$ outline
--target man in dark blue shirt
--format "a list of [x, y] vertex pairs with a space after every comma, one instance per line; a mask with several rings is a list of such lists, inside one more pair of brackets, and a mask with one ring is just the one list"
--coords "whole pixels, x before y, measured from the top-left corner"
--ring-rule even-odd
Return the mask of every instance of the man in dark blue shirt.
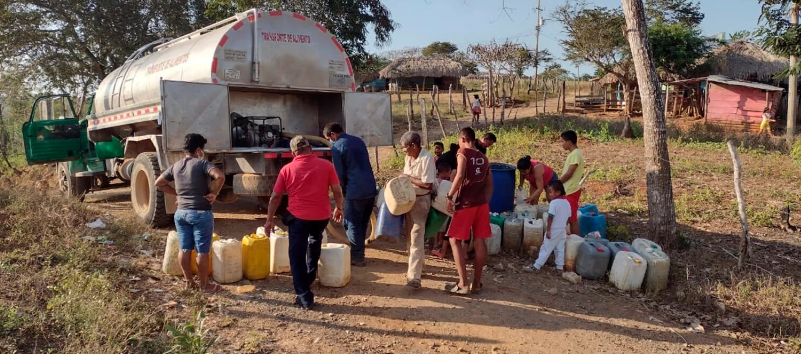
[[359, 138], [344, 133], [340, 123], [329, 123], [323, 130], [324, 137], [332, 142], [332, 159], [345, 196], [343, 225], [346, 231], [351, 247], [351, 264], [360, 267], [365, 266], [365, 239], [368, 225], [372, 213], [376, 195], [376, 184], [365, 143]]

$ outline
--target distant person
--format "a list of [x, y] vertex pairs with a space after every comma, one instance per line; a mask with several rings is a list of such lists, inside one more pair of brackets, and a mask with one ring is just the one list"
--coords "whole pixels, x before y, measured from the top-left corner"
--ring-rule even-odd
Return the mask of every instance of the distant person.
[[571, 207], [570, 228], [572, 234], [581, 235], [578, 222], [578, 207], [581, 194], [580, 181], [584, 172], [585, 163], [582, 151], [577, 147], [577, 135], [575, 131], [570, 130], [562, 133], [561, 138], [562, 148], [570, 152], [566, 160], [561, 174], [560, 181], [564, 186], [566, 198]]
[[551, 167], [527, 155], [517, 161], [517, 168], [520, 173], [520, 188], [522, 189], [525, 181], [528, 181], [530, 185], [529, 190], [529, 196], [525, 201], [531, 205], [537, 205], [544, 190], [546, 185], [553, 181], [558, 181], [559, 177]]
[[433, 144], [434, 161], [436, 165], [438, 160], [442, 155], [444, 151], [444, 144], [438, 141]]
[[425, 254], [424, 246], [425, 240], [425, 227], [431, 203], [431, 193], [436, 181], [436, 168], [431, 153], [422, 148], [421, 137], [417, 132], [409, 131], [402, 135], [400, 141], [402, 149], [406, 153], [403, 174], [411, 179], [416, 195], [416, 200], [414, 206], [405, 216], [407, 243], [409, 250], [409, 258], [407, 274], [407, 286], [416, 289], [421, 287], [421, 277]]
[[[493, 191], [492, 175], [489, 171], [489, 161], [487, 157], [475, 148], [475, 133], [472, 128], [466, 127], [459, 132], [459, 147], [457, 157], [458, 163], [456, 175], [447, 196], [448, 200], [448, 208], [453, 214], [451, 222], [447, 232], [451, 245], [459, 279], [457, 284], [446, 284], [446, 291], [457, 294], [466, 294], [470, 291], [477, 294], [482, 290], [483, 286], [481, 281], [483, 268], [487, 258], [487, 252], [485, 240], [491, 238], [492, 234], [490, 226], [489, 201]], [[474, 273], [472, 284], [468, 286], [469, 282], [467, 275], [465, 254], [462, 242], [471, 239], [471, 232], [473, 237], [473, 247], [475, 254], [473, 267]]]
[[487, 149], [497, 142], [496, 136], [492, 133], [486, 133], [481, 138], [477, 140], [475, 144], [475, 148], [483, 154], [486, 155]]
[[[191, 252], [193, 248], [197, 253], [198, 276], [200, 289], [207, 292], [214, 292], [220, 289], [219, 285], [208, 282], [209, 254], [212, 244], [212, 237], [214, 229], [214, 219], [212, 209], [212, 204], [222, 188], [225, 178], [223, 172], [205, 158], [204, 148], [207, 141], [201, 134], [186, 134], [184, 144], [185, 156], [166, 169], [155, 181], [155, 186], [165, 193], [177, 196], [177, 212], [173, 215], [180, 246], [179, 257], [180, 265], [185, 279], [186, 289], [192, 289], [198, 287], [194, 280], [191, 268]], [[209, 181], [210, 177], [214, 181], [210, 187]], [[170, 186], [169, 182], [174, 182], [175, 187]]]
[[572, 213], [570, 204], [565, 198], [565, 192], [563, 184], [557, 180], [549, 183], [546, 189], [546, 194], [549, 204], [547, 227], [543, 244], [540, 249], [538, 257], [533, 264], [524, 268], [524, 271], [531, 272], [541, 269], [552, 253], [555, 253], [555, 259], [556, 269], [562, 271], [565, 263], [564, 258], [566, 238], [567, 238], [566, 228], [568, 221]]
[[758, 135], [762, 135], [763, 132], [767, 132], [768, 136], [773, 136], [771, 129], [770, 124], [776, 121], [773, 116], [770, 112], [770, 107], [765, 107], [762, 114], [762, 120], [759, 128]]
[[472, 116], [473, 121], [478, 122], [480, 117], [481, 111], [481, 102], [479, 98], [479, 95], [475, 94], [474, 97], [471, 108]]
[[281, 220], [288, 226], [289, 242], [289, 257], [294, 289], [296, 294], [295, 305], [307, 309], [314, 308], [314, 295], [310, 288], [316, 277], [322, 242], [322, 233], [328, 224], [331, 213], [329, 190], [333, 193], [336, 205], [332, 215], [335, 222], [342, 221], [343, 199], [342, 190], [334, 166], [326, 160], [316, 157], [308, 140], [302, 136], [294, 136], [290, 142], [290, 148], [294, 157], [293, 161], [281, 168], [270, 198], [265, 226], [265, 230], [273, 230], [275, 226], [274, 216], [280, 204], [284, 194], [288, 194], [289, 201], [287, 211]]
[[[449, 246], [449, 240], [445, 235], [451, 217], [448, 217], [435, 237], [435, 249], [431, 250], [431, 254], [443, 259], [447, 257]], [[436, 163], [437, 174], [438, 193], [447, 193], [447, 191], [442, 189], [442, 181], [450, 181], [452, 169], [444, 160], [440, 162]]]
[[362, 139], [344, 133], [341, 125], [337, 123], [330, 123], [324, 127], [323, 133], [324, 137], [333, 142], [331, 150], [333, 163], [345, 197], [343, 223], [351, 248], [351, 264], [358, 267], [366, 267], [365, 256], [365, 239], [376, 196], [376, 184], [370, 161], [369, 154], [365, 144]]

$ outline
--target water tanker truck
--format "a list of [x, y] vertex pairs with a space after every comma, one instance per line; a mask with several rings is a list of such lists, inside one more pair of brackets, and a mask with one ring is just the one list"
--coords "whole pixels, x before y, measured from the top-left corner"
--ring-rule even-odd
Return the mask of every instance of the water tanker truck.
[[[99, 84], [87, 116], [81, 119], [75, 114], [72, 103], [67, 95], [42, 96], [35, 101], [29, 121], [22, 126], [28, 164], [58, 163], [59, 186], [66, 194], [82, 197], [85, 193], [102, 188], [111, 177], [130, 182], [133, 211], [147, 224], [153, 227], [167, 226], [176, 208], [174, 198], [154, 188], [155, 180], [163, 170], [185, 155], [182, 149], [186, 133], [200, 133], [207, 139], [206, 156], [226, 174], [226, 185], [217, 200], [229, 202], [240, 196], [256, 196], [263, 202], [268, 199], [280, 168], [293, 159], [287, 142], [296, 134], [318, 138], [327, 122], [340, 122], [349, 134], [361, 137], [369, 147], [392, 145], [391, 108], [389, 94], [356, 92], [354, 73], [348, 57], [338, 40], [320, 24], [299, 14], [283, 11], [262, 12], [250, 10], [178, 38], [160, 40], [141, 47]], [[330, 157], [329, 145], [322, 138], [313, 141], [315, 155]]]

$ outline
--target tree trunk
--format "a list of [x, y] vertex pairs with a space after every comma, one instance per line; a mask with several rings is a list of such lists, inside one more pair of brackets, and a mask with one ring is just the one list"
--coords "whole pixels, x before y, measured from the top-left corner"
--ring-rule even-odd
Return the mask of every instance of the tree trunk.
[[650, 228], [655, 241], [659, 242], [665, 247], [670, 247], [674, 240], [676, 232], [676, 219], [671, 177], [671, 169], [667, 141], [667, 131], [659, 83], [648, 42], [644, 8], [642, 0], [621, 0], [627, 24], [627, 35], [630, 46], [641, 96], [643, 117], [646, 169], [646, 181]]
[[738, 269], [742, 270], [745, 262], [747, 262], [751, 254], [750, 238], [749, 233], [749, 228], [746, 211], [746, 204], [743, 193], [741, 180], [742, 174], [742, 166], [732, 139], [727, 141], [727, 146], [732, 158], [733, 167], [734, 185], [735, 193], [738, 204], [738, 212], [741, 224], [741, 243], [738, 262]]
[[468, 96], [466, 87], [463, 86], [462, 88], [463, 98], [463, 107], [465, 111], [470, 111], [470, 109], [468, 107]]
[[566, 107], [566, 81], [562, 81], [561, 92], [561, 98], [560, 102], [561, 106], [560, 109], [560, 113], [564, 115]]

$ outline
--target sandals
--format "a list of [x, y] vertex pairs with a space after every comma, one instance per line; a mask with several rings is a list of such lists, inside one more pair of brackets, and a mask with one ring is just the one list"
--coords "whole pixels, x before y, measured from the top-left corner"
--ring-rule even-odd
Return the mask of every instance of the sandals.
[[467, 289], [459, 288], [458, 284], [453, 283], [449, 283], [445, 285], [445, 291], [451, 293], [451, 294], [462, 295], [467, 295], [471, 292]]

